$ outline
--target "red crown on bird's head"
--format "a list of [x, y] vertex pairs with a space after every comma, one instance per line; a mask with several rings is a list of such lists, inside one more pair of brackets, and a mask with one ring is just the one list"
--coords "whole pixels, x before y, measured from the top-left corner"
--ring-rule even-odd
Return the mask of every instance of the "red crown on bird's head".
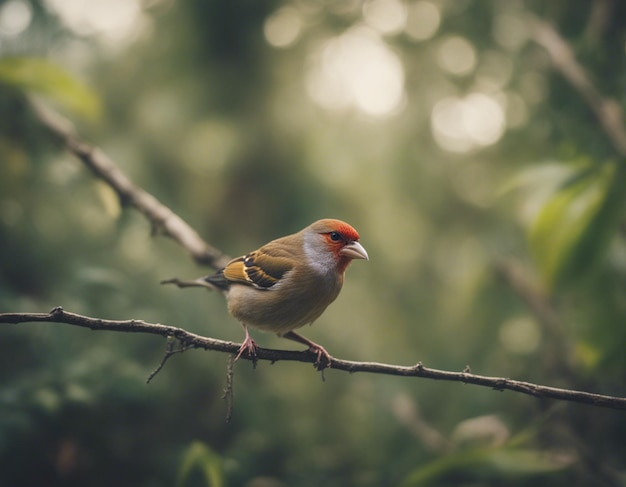
[[350, 241], [358, 241], [360, 237], [357, 231], [349, 224], [343, 221], [335, 219], [323, 219], [316, 222], [312, 225], [313, 230], [318, 233], [324, 233], [337, 232], [341, 234], [341, 236]]

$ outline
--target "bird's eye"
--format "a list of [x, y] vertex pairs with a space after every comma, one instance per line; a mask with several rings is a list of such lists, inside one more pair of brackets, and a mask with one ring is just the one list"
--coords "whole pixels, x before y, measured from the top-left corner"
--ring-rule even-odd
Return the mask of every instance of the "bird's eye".
[[333, 231], [334, 232], [330, 232], [329, 236], [332, 241], [340, 241], [342, 238], [339, 232]]

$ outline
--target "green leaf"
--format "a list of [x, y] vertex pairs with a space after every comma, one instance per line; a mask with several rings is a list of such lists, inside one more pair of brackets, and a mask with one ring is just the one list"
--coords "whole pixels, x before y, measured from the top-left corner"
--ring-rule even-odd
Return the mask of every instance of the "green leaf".
[[415, 470], [401, 483], [399, 487], [421, 487], [439, 485], [438, 481], [447, 476], [463, 474], [466, 479], [480, 479], [489, 478], [508, 479], [534, 475], [546, 475], [564, 470], [571, 466], [576, 460], [576, 456], [565, 453], [516, 448], [483, 447], [462, 450], [441, 457]]
[[184, 454], [178, 474], [177, 482], [176, 483], [177, 487], [183, 487], [188, 481], [192, 472], [199, 470], [203, 476], [207, 487], [220, 487], [224, 486], [221, 458], [202, 442], [196, 441], [189, 446]]
[[489, 448], [477, 448], [475, 449], [463, 450], [449, 455], [445, 455], [431, 462], [421, 466], [412, 472], [401, 482], [400, 487], [420, 487], [432, 485], [432, 482], [448, 474], [468, 469], [472, 467], [483, 463], [492, 450]]
[[496, 191], [497, 197], [502, 197], [516, 190], [531, 187], [535, 190], [541, 189], [548, 184], [552, 185], [556, 182], [560, 182], [571, 176], [571, 168], [561, 163], [550, 161], [545, 161], [538, 165], [528, 167], [518, 171], [510, 178], [505, 181]]
[[101, 109], [100, 100], [93, 90], [69, 74], [60, 67], [44, 59], [15, 57], [0, 59], [0, 83], [14, 87], [20, 90], [44, 96], [59, 104], [64, 108], [92, 120], [99, 116]]
[[488, 465], [496, 471], [511, 476], [535, 475], [546, 474], [559, 471], [569, 467], [575, 462], [576, 458], [573, 454], [549, 452], [529, 449], [503, 449], [505, 450], [495, 451], [488, 458]]
[[529, 231], [529, 241], [531, 252], [545, 281], [551, 288], [572, 283], [595, 267], [604, 255], [610, 241], [618, 226], [619, 219], [623, 213], [624, 198], [626, 194], [623, 190], [624, 176], [624, 166], [613, 163], [606, 163], [591, 169], [587, 168], [578, 171], [567, 181], [556, 190], [542, 207]]

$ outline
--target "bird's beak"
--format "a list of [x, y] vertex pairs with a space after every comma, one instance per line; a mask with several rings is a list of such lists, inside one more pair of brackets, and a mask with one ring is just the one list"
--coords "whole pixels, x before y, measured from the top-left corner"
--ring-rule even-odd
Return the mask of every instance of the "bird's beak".
[[353, 241], [342, 248], [339, 253], [343, 256], [347, 257], [351, 259], [362, 259], [369, 260], [368, 254], [363, 246], [359, 242]]

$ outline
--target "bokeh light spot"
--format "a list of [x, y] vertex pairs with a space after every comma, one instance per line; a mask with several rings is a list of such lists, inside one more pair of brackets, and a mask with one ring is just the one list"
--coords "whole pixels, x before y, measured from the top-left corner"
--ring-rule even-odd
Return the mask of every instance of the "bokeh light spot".
[[370, 0], [363, 5], [363, 16], [367, 24], [378, 31], [383, 34], [392, 34], [397, 33], [403, 30], [405, 26], [407, 18], [407, 11], [405, 5], [398, 0]]
[[434, 105], [431, 115], [431, 126], [435, 140], [442, 149], [461, 153], [496, 143], [504, 133], [505, 127], [504, 111], [498, 102], [493, 98], [481, 93], [473, 93], [464, 98], [449, 97], [441, 100]]
[[506, 96], [506, 117], [507, 127], [513, 129], [517, 129], [521, 128], [527, 124], [529, 116], [528, 108], [523, 98], [518, 93], [508, 93]]
[[273, 14], [265, 21], [264, 28], [264, 34], [266, 39], [269, 44], [275, 47], [282, 48], [287, 47], [294, 43], [301, 31], [302, 27], [302, 21], [298, 13], [295, 9], [289, 7], [285, 7], [280, 9]]
[[108, 42], [121, 42], [129, 40], [135, 37], [141, 28], [143, 17], [139, 0], [45, 0], [44, 2], [49, 10], [57, 14], [68, 28], [80, 35], [89, 36], [98, 36]]
[[526, 316], [521, 316], [510, 319], [502, 324], [499, 331], [499, 339], [504, 348], [510, 352], [517, 354], [523, 355], [531, 353], [535, 351], [539, 345], [541, 336], [539, 327], [535, 320]]
[[9, 36], [17, 36], [27, 29], [31, 22], [32, 18], [32, 10], [29, 4], [21, 0], [11, 0], [0, 7], [0, 33]]
[[371, 115], [380, 116], [388, 115], [399, 108], [404, 98], [404, 69], [396, 54], [370, 28], [356, 27], [339, 36], [325, 42], [312, 65], [307, 77], [307, 86], [309, 94], [314, 101], [325, 108], [335, 110], [353, 107]]
[[439, 28], [441, 20], [441, 15], [439, 9], [434, 3], [427, 1], [417, 1], [409, 5], [407, 13], [407, 21], [405, 29], [406, 34], [412, 39], [421, 41], [429, 39], [433, 37]]
[[504, 48], [514, 51], [519, 49], [525, 45], [529, 38], [529, 29], [527, 25], [521, 17], [508, 13], [497, 16], [494, 23], [493, 34], [494, 38]]
[[441, 69], [451, 74], [459, 76], [467, 75], [472, 72], [476, 65], [476, 53], [475, 49], [471, 43], [463, 37], [454, 36], [445, 40], [441, 43], [437, 52], [437, 63]]
[[470, 137], [477, 145], [486, 146], [491, 145], [498, 141], [502, 135], [504, 127], [504, 114], [500, 105], [492, 98], [483, 94], [477, 93], [469, 95], [465, 100], [463, 115], [463, 122], [466, 130]]

